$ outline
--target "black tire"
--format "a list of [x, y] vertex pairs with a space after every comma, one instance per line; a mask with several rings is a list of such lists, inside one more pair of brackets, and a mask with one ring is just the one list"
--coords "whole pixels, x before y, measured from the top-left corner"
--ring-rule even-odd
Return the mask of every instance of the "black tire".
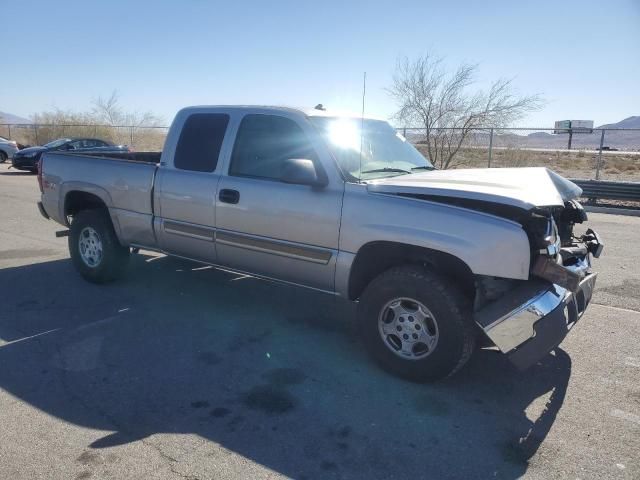
[[4, 163], [8, 158], [7, 154], [3, 151], [0, 151], [0, 163]]
[[[129, 260], [130, 252], [128, 247], [123, 247], [119, 243], [107, 211], [103, 209], [83, 210], [74, 216], [71, 226], [68, 244], [71, 257], [75, 268], [87, 281], [94, 283], [104, 283], [118, 279], [123, 275]], [[101, 253], [93, 266], [84, 260], [81, 252], [80, 239], [81, 235], [85, 236], [90, 233], [90, 228], [94, 231], [102, 246]]]
[[[464, 365], [473, 353], [476, 333], [471, 316], [470, 301], [448, 280], [442, 276], [418, 266], [402, 266], [390, 269], [377, 277], [369, 284], [361, 297], [358, 310], [359, 324], [366, 348], [381, 367], [390, 373], [412, 381], [420, 382], [437, 380], [453, 375]], [[379, 329], [379, 320], [386, 305], [398, 298], [411, 298], [419, 302], [431, 312], [437, 328], [427, 327], [438, 331], [435, 346], [427, 352], [423, 347], [421, 355], [426, 356], [413, 359], [403, 358], [392, 350], [389, 339], [394, 336], [384, 336]], [[406, 327], [418, 328], [413, 324], [405, 323]]]

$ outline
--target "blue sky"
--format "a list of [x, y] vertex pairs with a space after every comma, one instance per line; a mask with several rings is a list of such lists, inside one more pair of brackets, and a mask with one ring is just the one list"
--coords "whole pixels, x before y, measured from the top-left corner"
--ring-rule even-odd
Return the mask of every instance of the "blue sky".
[[640, 115], [640, 0], [436, 1], [425, 0], [375, 1], [207, 1], [203, 0], [161, 1], [64, 1], [1, 0], [3, 60], [0, 79], [0, 110], [24, 116], [52, 108], [86, 110], [94, 97], [107, 96], [116, 88], [124, 105], [133, 110], [152, 110], [169, 122], [177, 110], [185, 105], [251, 103], [311, 106], [321, 102], [330, 107], [360, 111], [362, 72], [367, 71], [367, 113], [388, 118], [395, 106], [384, 90], [390, 83], [397, 57], [413, 57], [430, 52], [443, 56], [454, 66], [462, 61], [479, 63], [479, 87], [499, 77], [513, 78], [519, 93], [544, 95], [546, 107], [520, 123], [540, 127], [552, 126], [553, 120], [569, 118], [592, 119], [598, 124], [613, 122], [632, 115]]

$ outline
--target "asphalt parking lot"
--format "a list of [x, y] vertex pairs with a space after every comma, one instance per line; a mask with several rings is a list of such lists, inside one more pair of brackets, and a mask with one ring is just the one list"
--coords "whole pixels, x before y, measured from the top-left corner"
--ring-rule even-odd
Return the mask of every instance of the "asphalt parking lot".
[[592, 306], [561, 347], [530, 370], [519, 374], [501, 354], [487, 350], [477, 352], [463, 371], [452, 379], [432, 385], [411, 384], [387, 375], [371, 364], [358, 340], [351, 306], [321, 295], [156, 255], [136, 255], [125, 280], [104, 287], [87, 284], [75, 273], [67, 256], [66, 239], [53, 236], [59, 226], [40, 217], [35, 205], [38, 195], [35, 176], [10, 170], [3, 163], [0, 172], [0, 479], [116, 479], [337, 478], [504, 478], [639, 479], [640, 475], [640, 218], [591, 214], [591, 225], [605, 238], [606, 250], [596, 267], [601, 272]]

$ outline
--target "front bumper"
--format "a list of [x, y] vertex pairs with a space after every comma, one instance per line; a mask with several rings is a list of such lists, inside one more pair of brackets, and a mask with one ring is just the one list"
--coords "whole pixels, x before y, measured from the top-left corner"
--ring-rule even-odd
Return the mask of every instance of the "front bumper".
[[591, 299], [598, 274], [587, 271], [574, 292], [552, 283], [542, 280], [532, 280], [506, 294], [501, 298], [476, 313], [475, 320], [494, 344], [520, 369], [525, 369], [534, 364], [561, 343], [570, 330], [583, 315]]
[[525, 369], [534, 364], [541, 358], [561, 343], [571, 329], [583, 315], [591, 300], [597, 277], [597, 273], [591, 273], [581, 282], [579, 290], [575, 293], [565, 290], [564, 295], [560, 292], [562, 300], [554, 309], [534, 324], [534, 337], [519, 346], [508, 354], [509, 359], [518, 368]]
[[14, 156], [12, 159], [12, 167], [16, 169], [25, 170], [32, 170], [36, 168], [37, 161], [36, 157], [18, 157]]

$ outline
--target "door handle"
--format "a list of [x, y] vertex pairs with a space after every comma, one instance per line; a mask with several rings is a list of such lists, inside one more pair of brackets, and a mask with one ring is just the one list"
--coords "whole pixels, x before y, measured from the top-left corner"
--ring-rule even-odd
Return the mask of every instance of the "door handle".
[[240, 196], [240, 192], [236, 190], [228, 189], [222, 189], [219, 193], [219, 200], [222, 202], [232, 204], [238, 204]]

